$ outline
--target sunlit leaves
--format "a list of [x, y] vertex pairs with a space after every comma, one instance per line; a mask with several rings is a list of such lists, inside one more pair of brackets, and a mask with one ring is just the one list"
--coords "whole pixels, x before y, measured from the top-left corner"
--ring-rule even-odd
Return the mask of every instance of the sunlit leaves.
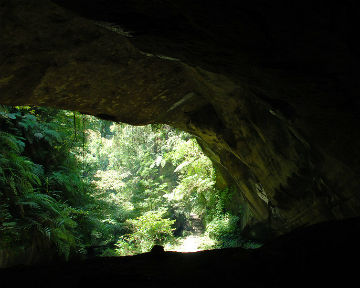
[[[171, 220], [164, 217], [165, 210], [162, 209], [157, 211], [149, 211], [145, 213], [141, 216], [135, 219], [129, 220], [126, 222], [131, 226], [132, 232], [127, 237], [120, 240], [118, 245], [120, 249], [124, 244], [124, 240], [128, 243], [132, 243], [135, 247], [133, 247], [141, 252], [147, 252], [151, 249], [153, 245], [158, 244], [163, 244], [173, 238], [172, 231], [175, 229], [171, 227], [174, 224], [175, 220]], [[128, 249], [131, 247], [125, 247]]]
[[69, 257], [76, 251], [84, 251], [85, 247], [95, 246], [117, 241], [117, 254], [146, 252], [155, 244], [163, 244], [173, 238], [174, 221], [184, 221], [191, 213], [195, 213], [208, 223], [225, 213], [226, 194], [215, 189], [215, 172], [211, 162], [202, 152], [195, 138], [188, 134], [165, 125], [151, 125], [138, 127], [104, 121], [78, 112], [60, 111], [48, 108], [30, 107], [19, 107], [8, 110], [2, 109], [0, 113], [1, 128], [0, 135], [0, 198], [2, 202], [0, 214], [2, 236], [0, 246], [32, 245], [28, 234], [35, 233], [56, 245], [60, 254]]
[[[85, 205], [85, 185], [80, 178], [76, 161], [72, 159], [68, 149], [64, 149], [67, 144], [65, 131], [55, 118], [63, 113], [49, 109], [28, 107], [6, 108], [2, 107], [0, 118], [1, 129], [0, 134], [0, 198], [1, 202], [0, 223], [1, 236], [0, 241], [0, 249], [24, 249], [20, 247], [35, 245], [32, 241], [40, 241], [41, 236], [46, 241], [50, 241], [58, 247], [59, 252], [67, 258], [79, 243], [79, 235], [76, 229], [78, 225], [76, 219], [83, 218], [86, 214], [82, 210], [69, 206], [75, 204], [75, 199]], [[75, 198], [73, 191], [77, 194]]]

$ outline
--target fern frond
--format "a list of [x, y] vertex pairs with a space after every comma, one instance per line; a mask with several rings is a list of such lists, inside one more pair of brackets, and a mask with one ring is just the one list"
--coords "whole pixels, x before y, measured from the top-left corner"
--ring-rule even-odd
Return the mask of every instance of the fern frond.
[[43, 132], [45, 135], [45, 139], [50, 143], [52, 143], [54, 140], [58, 142], [61, 142], [62, 138], [60, 133], [55, 130], [49, 129], [44, 129]]
[[38, 203], [31, 201], [19, 201], [15, 204], [19, 205], [28, 206], [33, 209], [40, 209], [40, 205]]
[[35, 116], [30, 114], [27, 114], [23, 116], [21, 120], [18, 124], [18, 125], [26, 130], [26, 131], [31, 130], [32, 130], [38, 125], [37, 120]]
[[38, 204], [38, 206], [39, 206], [48, 211], [51, 211], [56, 214], [61, 214], [59, 206], [56, 200], [52, 197], [48, 195], [34, 192], [35, 193], [30, 193], [22, 196], [24, 197], [19, 201], [30, 202], [34, 202]]
[[39, 177], [31, 171], [27, 170], [28, 171], [24, 171], [23, 176], [26, 179], [31, 183], [34, 184], [41, 185], [41, 181]]
[[0, 142], [1, 146], [0, 147], [3, 153], [7, 153], [6, 154], [10, 152], [21, 153], [23, 150], [25, 146], [25, 144], [24, 142], [13, 135], [2, 131], [0, 131]]

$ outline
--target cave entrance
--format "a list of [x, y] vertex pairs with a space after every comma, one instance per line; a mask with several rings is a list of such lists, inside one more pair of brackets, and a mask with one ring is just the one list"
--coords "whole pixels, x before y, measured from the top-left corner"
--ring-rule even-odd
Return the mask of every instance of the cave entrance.
[[6, 262], [22, 252], [30, 260], [35, 254], [48, 253], [47, 249], [53, 249], [66, 258], [77, 256], [126, 256], [150, 251], [154, 245], [162, 245], [167, 251], [190, 252], [217, 248], [238, 247], [255, 248], [258, 244], [242, 239], [240, 231], [240, 215], [229, 211], [228, 207], [232, 199], [232, 190], [227, 188], [219, 189], [216, 184], [216, 171], [209, 158], [204, 155], [194, 136], [166, 125], [133, 126], [109, 121], [71, 111], [29, 106], [8, 107], [2, 106], [0, 111], [1, 175], [2, 230], [1, 249], [9, 250]]

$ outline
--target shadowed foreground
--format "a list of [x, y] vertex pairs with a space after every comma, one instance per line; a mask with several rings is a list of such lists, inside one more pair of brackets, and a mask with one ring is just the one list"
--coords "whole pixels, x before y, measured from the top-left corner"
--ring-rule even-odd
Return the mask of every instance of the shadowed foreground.
[[301, 229], [279, 238], [257, 250], [246, 250], [237, 248], [189, 253], [167, 252], [150, 253], [134, 256], [111, 258], [95, 258], [82, 261], [52, 265], [37, 266], [29, 267], [21, 266], [1, 270], [0, 274], [2, 287], [15, 287], [24, 282], [32, 287], [107, 287], [107, 285], [119, 287], [194, 287], [198, 285], [204, 286], [209, 284], [236, 287], [335, 287], [347, 287], [357, 276], [357, 268], [356, 261], [359, 255], [358, 245], [360, 238], [357, 234], [360, 227], [360, 218], [342, 221], [325, 223]]

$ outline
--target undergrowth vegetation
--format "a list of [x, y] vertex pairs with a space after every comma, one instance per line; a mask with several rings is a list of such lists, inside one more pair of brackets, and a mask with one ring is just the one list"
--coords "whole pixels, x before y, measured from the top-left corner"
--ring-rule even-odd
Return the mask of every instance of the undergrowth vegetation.
[[0, 107], [0, 250], [1, 266], [15, 261], [20, 262], [33, 261], [41, 256], [68, 259], [75, 257], [101, 255], [105, 256], [130, 255], [149, 251], [153, 245], [171, 243], [191, 232], [190, 215], [195, 214], [201, 219], [205, 236], [214, 239], [215, 246], [205, 248], [217, 248], [239, 246], [245, 244], [240, 235], [240, 212], [232, 214], [227, 209], [228, 203], [232, 201], [233, 189], [216, 189], [216, 172], [211, 162], [202, 152], [195, 138], [186, 133], [164, 125], [152, 125], [137, 127], [102, 120], [75, 112], [35, 107]]

